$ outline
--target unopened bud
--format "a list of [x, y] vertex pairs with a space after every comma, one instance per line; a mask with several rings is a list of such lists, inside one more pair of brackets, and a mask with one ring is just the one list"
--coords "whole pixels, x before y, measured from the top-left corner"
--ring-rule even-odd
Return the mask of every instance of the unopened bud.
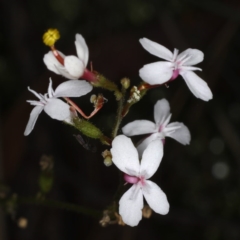
[[109, 156], [105, 158], [104, 161], [105, 166], [109, 167], [110, 166], [112, 165], [112, 157]]
[[56, 29], [48, 29], [48, 31], [44, 33], [43, 37], [43, 41], [45, 45], [50, 46], [48, 47], [54, 46], [55, 42], [60, 38], [60, 34], [58, 30]]
[[95, 104], [95, 103], [97, 99], [97, 97], [94, 93], [92, 96], [91, 94], [90, 101], [91, 103]]
[[152, 209], [147, 205], [146, 204], [142, 210], [142, 216], [145, 218], [150, 218], [152, 214]]
[[28, 224], [28, 220], [26, 218], [22, 217], [18, 219], [18, 223], [17, 221], [19, 227], [22, 228], [26, 228]]
[[121, 83], [124, 88], [127, 89], [129, 88], [130, 84], [130, 80], [127, 78], [123, 78], [122, 80], [121, 78]]
[[122, 219], [122, 218], [119, 214], [115, 212], [115, 215], [118, 225], [124, 226], [125, 224]]
[[106, 167], [107, 166], [108, 167], [112, 165], [112, 156], [110, 151], [106, 150], [103, 152], [102, 151], [102, 155], [104, 159], [104, 163]]

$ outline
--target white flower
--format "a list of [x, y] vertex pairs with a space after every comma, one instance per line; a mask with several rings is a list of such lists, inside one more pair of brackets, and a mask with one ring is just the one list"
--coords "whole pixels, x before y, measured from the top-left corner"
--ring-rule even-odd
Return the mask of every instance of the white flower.
[[35, 106], [31, 112], [29, 120], [24, 133], [25, 136], [29, 135], [34, 127], [35, 124], [39, 115], [43, 110], [52, 118], [57, 120], [70, 122], [72, 114], [69, 105], [57, 98], [62, 97], [79, 97], [86, 94], [92, 90], [92, 86], [88, 82], [84, 81], [76, 80], [70, 80], [62, 83], [57, 87], [55, 91], [53, 91], [51, 78], [48, 89], [48, 93], [43, 95], [36, 92], [28, 88], [28, 90], [34, 94], [40, 101], [28, 100], [30, 101], [26, 101]]
[[154, 141], [150, 144], [148, 146], [144, 152], [142, 159], [140, 164], [139, 159], [138, 153], [131, 140], [127, 137], [123, 135], [119, 135], [113, 140], [112, 145], [111, 151], [113, 164], [114, 163], [122, 172], [126, 173], [124, 178], [128, 183], [132, 183], [133, 185], [129, 190], [125, 192], [119, 202], [119, 213], [125, 223], [131, 226], [136, 226], [142, 218], [143, 196], [144, 196], [151, 209], [152, 209], [157, 213], [164, 215], [169, 212], [169, 205], [167, 198], [165, 194], [158, 185], [148, 179], [153, 176], [160, 164], [163, 154], [163, 144], [159, 141]]
[[63, 65], [57, 60], [52, 51], [50, 51], [46, 54], [44, 56], [43, 60], [49, 70], [50, 70], [69, 79], [79, 79], [83, 74], [88, 62], [89, 52], [88, 48], [84, 39], [81, 34], [76, 34], [75, 39], [76, 37], [75, 44], [76, 48], [78, 57], [72, 55], [70, 56], [65, 56], [64, 54], [59, 51], [57, 51], [60, 55], [60, 56], [63, 60]]
[[201, 99], [205, 101], [212, 99], [212, 93], [206, 82], [195, 74], [193, 71], [202, 69], [195, 67], [191, 66], [203, 61], [204, 55], [202, 51], [195, 49], [190, 48], [186, 50], [179, 54], [176, 48], [173, 53], [169, 50], [163, 46], [146, 38], [144, 38], [139, 40], [144, 49], [153, 55], [168, 61], [161, 61], [145, 65], [141, 68], [139, 72], [140, 76], [143, 80], [151, 85], [162, 84], [170, 80], [174, 80], [179, 74], [183, 77], [187, 85], [192, 92], [196, 97]]
[[123, 133], [128, 136], [131, 136], [145, 134], [152, 134], [141, 142], [137, 148], [141, 157], [144, 150], [151, 141], [158, 139], [163, 140], [167, 137], [171, 137], [179, 142], [184, 145], [189, 144], [191, 138], [190, 133], [187, 127], [183, 123], [177, 122], [169, 123], [171, 116], [169, 102], [166, 99], [158, 100], [154, 107], [154, 117], [155, 123], [147, 120], [137, 120], [129, 123], [122, 128]]

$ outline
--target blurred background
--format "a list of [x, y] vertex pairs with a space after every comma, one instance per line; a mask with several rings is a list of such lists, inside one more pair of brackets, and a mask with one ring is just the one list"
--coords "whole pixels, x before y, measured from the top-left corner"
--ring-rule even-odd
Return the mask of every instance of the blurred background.
[[[26, 101], [36, 99], [27, 89], [28, 86], [40, 93], [45, 93], [51, 76], [55, 87], [65, 79], [49, 71], [43, 63], [43, 55], [49, 50], [42, 42], [42, 35], [49, 28], [58, 28], [62, 37], [55, 46], [67, 55], [76, 53], [74, 42], [76, 33], [82, 33], [89, 47], [91, 61], [94, 69], [117, 83], [124, 77], [130, 78], [133, 86], [141, 82], [137, 72], [145, 64], [159, 60], [143, 49], [139, 43], [139, 38], [146, 37], [165, 46], [171, 50], [176, 48], [182, 51], [188, 48], [196, 48], [204, 51], [205, 59], [199, 66], [204, 70], [196, 73], [210, 85], [214, 98], [209, 102], [204, 102], [194, 97], [181, 77], [169, 84], [169, 89], [164, 86], [151, 90], [138, 104], [134, 105], [122, 124], [138, 119], [153, 120], [153, 107], [157, 100], [165, 98], [171, 103], [172, 121], [183, 122], [190, 130], [192, 138], [190, 146], [184, 146], [171, 139], [166, 139], [165, 152], [160, 168], [152, 179], [160, 186], [167, 195], [170, 205], [170, 213], [165, 216], [155, 214], [149, 219], [143, 219], [138, 226], [134, 228], [115, 225], [104, 228], [99, 225], [99, 219], [68, 211], [29, 204], [22, 204], [10, 212], [5, 206], [0, 213], [0, 240], [65, 239], [146, 239], [169, 239], [234, 240], [240, 239], [240, 78], [239, 62], [240, 50], [240, 4], [238, 0], [157, 0], [88, 0], [44, 0], [40, 1], [2, 0], [0, 4], [0, 112], [0, 174], [2, 189], [4, 184], [10, 188], [2, 194], [25, 196], [36, 196], [39, 190], [38, 182], [40, 171], [39, 161], [44, 154], [54, 158], [54, 184], [47, 198], [64, 201], [102, 211], [111, 203], [119, 182], [116, 166], [106, 167], [100, 153], [107, 148], [96, 141], [85, 138], [88, 144], [97, 149], [95, 152], [84, 149], [73, 136], [76, 131], [58, 121], [53, 120], [44, 113], [41, 114], [32, 133], [27, 137], [22, 136], [32, 108]], [[109, 136], [115, 118], [116, 104], [113, 94], [101, 89], [94, 89], [93, 93], [103, 93], [108, 100], [99, 114], [90, 120]], [[90, 113], [92, 109], [88, 95], [76, 100], [86, 113]], [[28, 223], [25, 228], [18, 227], [20, 218], [27, 219]], [[139, 139], [133, 138], [135, 142]]]

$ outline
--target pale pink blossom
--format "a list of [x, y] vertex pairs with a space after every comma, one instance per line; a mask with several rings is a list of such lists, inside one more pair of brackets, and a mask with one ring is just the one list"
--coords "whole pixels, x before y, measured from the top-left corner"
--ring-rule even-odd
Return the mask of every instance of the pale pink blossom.
[[119, 135], [113, 140], [111, 149], [112, 159], [113, 163], [123, 172], [125, 173], [124, 178], [126, 182], [133, 184], [131, 188], [124, 193], [119, 202], [119, 213], [125, 223], [131, 226], [136, 226], [142, 218], [143, 201], [143, 197], [145, 198], [151, 209], [157, 213], [164, 215], [169, 212], [169, 204], [167, 198], [165, 194], [158, 185], [148, 179], [152, 177], [157, 170], [160, 164], [161, 160], [163, 156], [163, 144], [159, 141], [154, 141], [150, 143], [143, 153], [141, 162], [139, 162], [139, 157], [137, 149], [134, 146], [130, 138], [123, 135]]
[[85, 81], [75, 80], [70, 80], [62, 83], [57, 87], [55, 91], [53, 90], [52, 85], [52, 81], [51, 78], [48, 89], [48, 93], [43, 95], [36, 92], [28, 88], [28, 90], [34, 94], [39, 100], [38, 101], [32, 100], [27, 100], [31, 105], [35, 106], [31, 112], [30, 117], [25, 130], [24, 135], [26, 136], [30, 134], [34, 127], [36, 122], [39, 115], [43, 110], [52, 118], [61, 121], [65, 121], [69, 123], [71, 122], [72, 113], [70, 110], [70, 106], [66, 103], [59, 99], [59, 97], [78, 97], [82, 96], [86, 94], [92, 90], [92, 85]]
[[189, 144], [191, 138], [190, 133], [187, 127], [183, 123], [177, 122], [169, 123], [171, 116], [169, 102], [166, 99], [158, 100], [154, 107], [154, 117], [155, 123], [151, 121], [147, 120], [136, 120], [125, 125], [122, 129], [123, 133], [127, 136], [131, 136], [145, 134], [151, 134], [146, 138], [139, 144], [137, 148], [139, 152], [140, 156], [141, 156], [144, 150], [151, 141], [158, 139], [161, 141], [165, 141], [165, 137], [171, 137], [179, 142], [184, 145]]
[[161, 61], [152, 63], [145, 65], [139, 70], [139, 74], [142, 79], [146, 82], [152, 85], [162, 84], [175, 79], [180, 75], [182, 76], [190, 90], [196, 97], [201, 99], [205, 101], [209, 101], [213, 96], [211, 91], [206, 82], [194, 73], [193, 71], [200, 70], [202, 69], [193, 66], [203, 61], [204, 55], [202, 51], [195, 49], [190, 48], [186, 50], [179, 54], [176, 48], [173, 53], [168, 49], [161, 45], [146, 38], [142, 38], [140, 41], [141, 45], [151, 54], [163, 59], [167, 61]]
[[52, 51], [50, 51], [46, 54], [44, 56], [43, 60], [49, 70], [50, 70], [69, 79], [78, 79], [83, 76], [85, 70], [88, 62], [89, 55], [89, 51], [85, 41], [81, 34], [76, 34], [75, 39], [76, 37], [75, 44], [77, 53], [77, 57], [73, 55], [67, 56], [65, 56], [62, 52], [58, 51], [57, 51], [60, 56], [63, 60], [63, 64], [59, 62], [59, 61], [54, 55]]

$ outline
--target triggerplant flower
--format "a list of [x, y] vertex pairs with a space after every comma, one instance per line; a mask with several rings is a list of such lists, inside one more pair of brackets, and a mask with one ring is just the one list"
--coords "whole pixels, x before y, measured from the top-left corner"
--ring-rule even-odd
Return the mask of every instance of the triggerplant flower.
[[150, 207], [157, 213], [164, 215], [168, 213], [169, 209], [169, 204], [167, 198], [165, 194], [158, 185], [148, 179], [153, 176], [160, 164], [161, 160], [163, 156], [163, 144], [159, 141], [153, 141], [146, 149], [143, 154], [141, 162], [139, 162], [139, 158], [137, 150], [134, 146], [131, 140], [127, 137], [123, 135], [119, 135], [113, 140], [111, 149], [112, 159], [113, 163], [123, 172], [125, 173], [124, 178], [127, 183], [134, 184], [122, 197], [119, 202], [119, 213], [125, 223], [131, 226], [136, 226], [142, 218], [143, 200], [143, 195]]
[[62, 97], [79, 97], [84, 95], [88, 93], [92, 90], [92, 86], [86, 81], [74, 80], [67, 81], [62, 83], [57, 87], [55, 91], [53, 91], [52, 84], [51, 78], [48, 89], [48, 93], [43, 95], [36, 92], [28, 88], [28, 90], [34, 94], [40, 101], [28, 100], [30, 101], [26, 101], [35, 106], [32, 111], [27, 125], [24, 134], [26, 136], [30, 134], [35, 124], [40, 113], [44, 110], [51, 118], [62, 121], [67, 121], [67, 122], [71, 121], [72, 112], [70, 111], [70, 107], [68, 104], [57, 98]]
[[139, 73], [141, 78], [146, 82], [152, 85], [162, 84], [168, 81], [174, 80], [180, 74], [184, 79], [187, 85], [191, 91], [196, 97], [201, 99], [205, 101], [212, 99], [212, 93], [206, 82], [195, 74], [193, 71], [202, 69], [193, 66], [203, 61], [204, 55], [202, 51], [195, 49], [190, 48], [186, 50], [179, 54], [176, 48], [173, 53], [169, 50], [163, 46], [146, 38], [142, 38], [140, 41], [141, 45], [151, 54], [168, 61], [161, 61], [144, 65], [144, 67], [140, 69]]
[[183, 123], [177, 122], [169, 123], [171, 116], [169, 102], [165, 99], [157, 101], [154, 107], [154, 117], [155, 123], [148, 120], [136, 120], [125, 125], [122, 129], [123, 133], [128, 136], [131, 136], [145, 134], [152, 134], [145, 139], [139, 144], [137, 148], [141, 157], [144, 150], [151, 141], [158, 139], [164, 141], [165, 137], [171, 137], [179, 142], [184, 145], [189, 144], [191, 138], [190, 133], [187, 127]]
[[[46, 54], [44, 56], [43, 60], [49, 70], [50, 70], [69, 79], [78, 79], [83, 76], [85, 70], [88, 62], [89, 52], [88, 48], [84, 39], [81, 34], [76, 34], [75, 47], [76, 45], [77, 55], [78, 57], [72, 55], [70, 56], [66, 56], [61, 52], [56, 50], [50, 51]], [[58, 59], [54, 54], [54, 53], [58, 53]]]

